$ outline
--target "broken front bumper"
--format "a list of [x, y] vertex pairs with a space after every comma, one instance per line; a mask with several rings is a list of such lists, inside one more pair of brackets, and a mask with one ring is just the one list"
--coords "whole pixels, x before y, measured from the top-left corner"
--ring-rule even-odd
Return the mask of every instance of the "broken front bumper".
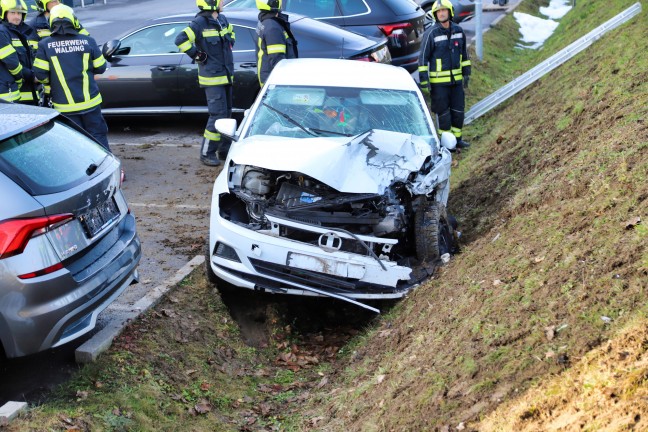
[[[275, 216], [267, 216], [271, 224], [271, 230], [255, 231], [221, 218], [216, 202], [212, 202], [209, 249], [211, 268], [218, 277], [238, 287], [277, 293], [333, 297], [343, 299], [395, 299], [403, 296], [414, 287], [409, 281], [411, 270], [376, 254], [374, 250], [388, 252], [397, 240], [368, 236], [356, 235], [345, 231], [307, 224]], [[317, 245], [297, 241], [280, 236], [284, 227], [305, 232], [317, 237]], [[367, 254], [346, 252], [344, 246], [349, 243], [357, 243], [353, 249], [363, 249]]]

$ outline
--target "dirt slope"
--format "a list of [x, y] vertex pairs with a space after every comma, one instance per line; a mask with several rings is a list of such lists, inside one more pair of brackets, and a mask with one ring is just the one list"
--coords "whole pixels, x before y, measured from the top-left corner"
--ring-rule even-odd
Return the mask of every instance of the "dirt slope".
[[[648, 16], [646, 11], [516, 97], [513, 101], [468, 128], [466, 135], [475, 137], [472, 149], [459, 157], [449, 209], [458, 216], [464, 232], [464, 251], [433, 280], [395, 308], [362, 342], [333, 386], [315, 400], [312, 416], [325, 416], [314, 423], [322, 430], [452, 430], [465, 428], [519, 430], [512, 421], [537, 420], [528, 430], [581, 428], [598, 408], [591, 401], [581, 402], [569, 385], [553, 386], [546, 393], [565, 406], [552, 414], [551, 403], [537, 396], [533, 406], [514, 410], [510, 407], [528, 388], [551, 379], [583, 382], [579, 370], [592, 372], [598, 354], [580, 360], [598, 345], [613, 346], [617, 354], [600, 351], [610, 357], [633, 352], [644, 371], [630, 381], [643, 391], [619, 390], [627, 403], [606, 405], [607, 416], [625, 420], [612, 424], [646, 430], [645, 332], [638, 330], [639, 347], [625, 335], [615, 342], [606, 342], [646, 305], [648, 273], [646, 222], [648, 203], [648, 63], [646, 59]], [[560, 24], [573, 40], [629, 6], [632, 2], [595, 0], [580, 3]], [[494, 410], [503, 401], [513, 401], [486, 423], [473, 423]], [[584, 412], [584, 417], [556, 417], [576, 408]], [[601, 21], [582, 22], [587, 16]], [[510, 20], [501, 31], [510, 31]]]

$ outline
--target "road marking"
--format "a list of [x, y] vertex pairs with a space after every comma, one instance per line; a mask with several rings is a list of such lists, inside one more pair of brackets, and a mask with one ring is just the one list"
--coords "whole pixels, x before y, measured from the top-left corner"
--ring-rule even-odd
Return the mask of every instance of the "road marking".
[[89, 28], [101, 26], [107, 24], [109, 24], [113, 21], [102, 21], [96, 20], [98, 21], [94, 21], [84, 22], [84, 27]]
[[177, 205], [160, 204], [150, 203], [152, 204], [143, 203], [139, 203], [129, 202], [130, 207], [158, 208], [169, 208], [191, 210], [206, 210], [210, 209], [210, 206], [191, 205], [175, 204]]
[[173, 147], [200, 148], [202, 145], [190, 144], [174, 144], [152, 143], [110, 143], [111, 146], [131, 146], [135, 147], [150, 146], [169, 147]]

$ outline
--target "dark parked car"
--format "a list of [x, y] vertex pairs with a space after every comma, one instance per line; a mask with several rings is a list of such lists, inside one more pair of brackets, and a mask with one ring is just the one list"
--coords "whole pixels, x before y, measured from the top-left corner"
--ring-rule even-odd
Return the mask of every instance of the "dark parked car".
[[119, 160], [91, 138], [54, 110], [0, 102], [0, 274], [0, 353], [9, 358], [23, 356], [61, 345], [82, 335], [94, 328], [98, 314], [130, 284], [137, 280], [137, 268], [141, 255], [141, 248], [133, 217], [121, 189], [121, 165]]
[[[453, 22], [458, 23], [470, 19], [474, 17], [475, 9], [475, 5], [473, 0], [450, 0], [453, 6], [454, 12]], [[433, 3], [437, 0], [415, 0], [417, 4], [419, 4], [424, 11], [427, 12], [431, 10]], [[428, 20], [426, 15], [426, 26], [434, 22]]]
[[[282, 9], [289, 13], [296, 13], [309, 16], [318, 20], [337, 25], [362, 34], [375, 37], [387, 36], [393, 65], [405, 67], [408, 71], [412, 72], [417, 69], [418, 54], [424, 29], [424, 13], [418, 5], [410, 0], [283, 0]], [[229, 13], [233, 8], [255, 8], [256, 0], [233, 0], [227, 4], [225, 11]]]
[[[199, 113], [207, 113], [205, 91], [198, 86], [197, 65], [185, 54], [180, 52], [174, 43], [176, 35], [188, 25], [195, 14], [183, 14], [149, 21], [119, 38], [104, 44], [103, 50], [110, 66], [104, 74], [96, 76], [103, 99], [103, 113], [107, 115]], [[291, 28], [299, 42], [299, 57], [341, 58], [390, 64], [391, 59], [385, 38], [370, 38], [299, 15], [291, 15]], [[234, 111], [241, 112], [250, 107], [259, 90], [257, 74], [256, 37], [257, 11], [245, 10], [237, 11], [231, 10], [225, 14], [235, 30], [234, 63], [235, 69], [233, 99]]]

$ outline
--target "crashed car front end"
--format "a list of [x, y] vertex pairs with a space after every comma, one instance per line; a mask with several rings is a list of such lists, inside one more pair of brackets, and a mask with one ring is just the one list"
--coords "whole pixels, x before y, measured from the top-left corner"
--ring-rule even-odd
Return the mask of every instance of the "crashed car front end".
[[432, 137], [428, 140], [412, 135], [381, 130], [372, 130], [353, 137], [318, 137], [301, 139], [265, 136], [248, 137], [232, 148], [225, 171], [216, 179], [213, 197], [209, 246], [211, 268], [216, 276], [237, 286], [276, 293], [329, 296], [351, 301], [355, 299], [392, 299], [402, 297], [421, 280], [412, 271], [416, 264], [414, 220], [418, 207], [434, 200], [445, 205], [448, 197], [451, 154]]

